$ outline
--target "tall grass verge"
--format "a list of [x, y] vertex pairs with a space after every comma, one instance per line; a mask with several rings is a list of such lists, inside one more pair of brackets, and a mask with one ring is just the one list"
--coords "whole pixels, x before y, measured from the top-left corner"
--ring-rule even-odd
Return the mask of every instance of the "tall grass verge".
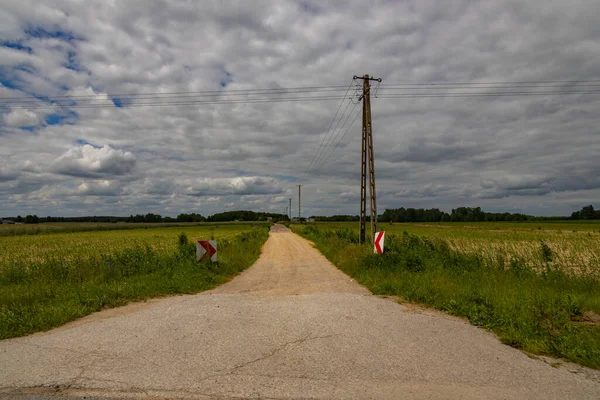
[[268, 226], [259, 226], [232, 238], [219, 240], [219, 263], [213, 265], [209, 261], [198, 264], [195, 260], [195, 245], [182, 233], [178, 239], [178, 245], [175, 251], [157, 251], [148, 246], [140, 246], [124, 249], [113, 253], [88, 256], [48, 256], [39, 262], [26, 264], [15, 263], [0, 271], [0, 340], [49, 329], [105, 308], [123, 305], [131, 301], [175, 294], [192, 294], [215, 287], [253, 264], [259, 256], [261, 247], [268, 237]]
[[406, 300], [425, 304], [458, 316], [465, 316], [472, 324], [494, 331], [504, 343], [531, 353], [560, 357], [593, 368], [600, 368], [600, 326], [588, 320], [590, 313], [600, 314], [600, 280], [597, 274], [576, 274], [553, 263], [551, 250], [546, 243], [539, 243], [539, 250], [548, 263], [543, 271], [537, 271], [514, 257], [508, 265], [502, 259], [496, 262], [478, 255], [469, 255], [452, 250], [445, 241], [433, 238], [422, 238], [405, 233], [386, 237], [384, 255], [373, 255], [372, 245], [358, 245], [358, 234], [351, 230], [329, 230], [306, 226], [295, 231], [317, 244], [317, 248], [332, 262], [375, 294], [400, 296]]

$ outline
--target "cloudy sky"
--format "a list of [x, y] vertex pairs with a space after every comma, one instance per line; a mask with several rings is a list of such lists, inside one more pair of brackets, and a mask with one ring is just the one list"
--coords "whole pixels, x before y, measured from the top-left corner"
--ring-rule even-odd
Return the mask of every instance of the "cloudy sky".
[[[383, 80], [379, 97], [372, 99], [373, 124], [379, 208], [436, 207], [448, 211], [457, 206], [480, 206], [489, 211], [524, 212], [537, 215], [564, 215], [600, 199], [600, 93], [600, 85], [600, 55], [600, 1], [543, 1], [371, 1], [281, 1], [49, 1], [4, 0], [0, 13], [0, 216], [26, 215], [125, 215], [151, 212], [174, 216], [181, 212], [211, 213], [237, 209], [283, 212], [290, 198], [297, 213], [297, 184], [302, 184], [303, 215], [359, 214], [360, 116], [337, 145], [316, 171], [306, 175], [326, 138], [341, 100], [218, 104], [202, 103], [172, 106], [140, 106], [154, 97], [120, 101], [119, 94], [218, 92], [280, 88], [350, 86], [353, 75], [370, 74]], [[584, 86], [567, 82], [549, 90], [577, 90], [589, 93], [535, 96], [385, 98], [386, 85], [431, 83], [559, 82], [586, 81]], [[56, 103], [63, 96], [94, 96], [109, 106], [80, 108], [84, 97], [73, 97], [72, 103]], [[527, 92], [546, 88], [520, 85], [511, 91]], [[472, 87], [460, 86], [458, 92], [473, 92]], [[435, 86], [424, 90], [442, 94]]]

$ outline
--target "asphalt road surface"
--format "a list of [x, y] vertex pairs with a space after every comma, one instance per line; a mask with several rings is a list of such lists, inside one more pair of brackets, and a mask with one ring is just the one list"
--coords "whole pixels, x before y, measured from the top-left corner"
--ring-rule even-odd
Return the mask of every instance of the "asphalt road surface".
[[255, 265], [228, 283], [212, 291], [192, 296], [180, 296], [140, 303], [98, 313], [51, 331], [0, 342], [0, 399], [111, 398], [167, 398], [236, 399], [241, 398], [302, 399], [600, 399], [599, 372], [570, 365], [556, 367], [547, 361], [531, 358], [517, 350], [501, 344], [494, 335], [470, 325], [462, 320], [374, 296], [331, 265], [310, 243], [280, 226], [276, 226]]

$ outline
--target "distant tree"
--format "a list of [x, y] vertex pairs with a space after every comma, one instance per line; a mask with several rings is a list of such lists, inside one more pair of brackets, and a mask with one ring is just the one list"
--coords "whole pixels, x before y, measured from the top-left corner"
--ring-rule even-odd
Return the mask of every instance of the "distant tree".
[[19, 215], [18, 215], [15, 221], [20, 223], [23, 222], [23, 218]]
[[220, 213], [215, 214], [207, 218], [207, 221], [212, 222], [242, 221], [254, 221], [265, 220], [269, 217], [275, 222], [281, 220], [287, 220], [288, 218], [285, 214], [258, 212], [240, 210], [242, 211], [231, 211]]
[[176, 218], [177, 222], [202, 222], [206, 220], [206, 218], [199, 214], [194, 213], [188, 214], [181, 213], [183, 214], [179, 214]]
[[359, 216], [357, 215], [335, 215], [331, 216], [314, 216], [310, 217], [312, 218], [316, 221], [327, 222], [342, 222], [359, 221]]
[[162, 222], [162, 218], [161, 215], [157, 214], [149, 213], [144, 216], [144, 222], [154, 223], [161, 222]]
[[583, 207], [581, 211], [581, 218], [585, 220], [590, 220], [595, 218], [595, 211], [593, 206], [592, 205], [588, 205], [588, 206]]
[[24, 222], [27, 224], [38, 224], [39, 222], [39, 217], [36, 215], [27, 215], [25, 218]]

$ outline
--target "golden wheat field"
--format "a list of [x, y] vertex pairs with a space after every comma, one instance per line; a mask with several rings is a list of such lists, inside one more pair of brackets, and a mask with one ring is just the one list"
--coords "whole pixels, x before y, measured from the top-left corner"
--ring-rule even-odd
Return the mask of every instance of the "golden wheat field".
[[173, 251], [177, 246], [177, 238], [180, 233], [185, 233], [189, 239], [194, 240], [223, 239], [230, 238], [244, 231], [251, 229], [252, 224], [214, 224], [196, 225], [161, 227], [144, 227], [136, 229], [128, 229], [55, 233], [24, 234], [13, 236], [0, 236], [0, 268], [8, 263], [17, 262], [22, 263], [39, 262], [49, 258], [78, 258], [95, 255], [106, 254], [138, 246], [149, 246], [155, 250]]
[[[454, 249], [467, 253], [475, 253], [495, 261], [502, 260], [508, 263], [512, 258], [517, 257], [533, 267], [541, 267], [547, 265], [542, 250], [542, 242], [552, 250], [552, 264], [571, 269], [578, 272], [600, 274], [600, 222], [558, 221], [560, 222], [520, 222], [434, 223], [379, 223], [378, 230], [395, 235], [405, 232], [419, 236], [443, 239]], [[334, 229], [350, 229], [358, 231], [359, 227], [358, 222], [318, 222], [317, 225]]]

